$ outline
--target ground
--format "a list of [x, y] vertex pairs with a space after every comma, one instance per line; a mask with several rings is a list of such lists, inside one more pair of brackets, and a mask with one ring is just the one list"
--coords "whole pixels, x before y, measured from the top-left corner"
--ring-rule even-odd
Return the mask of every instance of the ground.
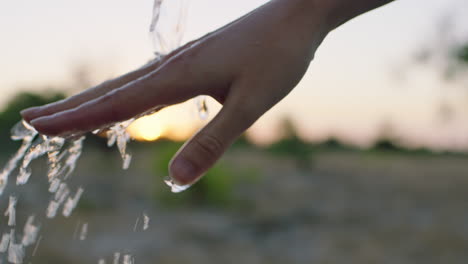
[[[462, 155], [424, 154], [410, 154], [397, 151], [373, 151], [323, 150], [312, 153], [306, 164], [287, 155], [277, 155], [250, 146], [234, 148], [223, 158], [221, 167], [206, 177], [219, 177], [220, 192], [211, 184], [199, 182], [190, 193], [178, 195], [170, 194], [162, 182], [164, 171], [157, 163], [165, 158], [173, 149], [161, 144], [141, 145], [133, 146], [134, 158], [129, 171], [121, 171], [117, 151], [94, 146], [87, 146], [72, 180], [74, 186], [84, 186], [85, 192], [79, 207], [68, 220], [58, 216], [55, 220], [42, 220], [42, 239], [32, 263], [98, 263], [98, 258], [105, 257], [108, 263], [112, 263], [112, 257], [115, 251], [135, 255], [135, 263], [232, 263], [255, 264], [314, 263], [322, 264], [341, 263], [468, 263], [468, 174], [467, 157]], [[35, 162], [35, 174], [26, 191], [20, 192], [19, 222], [34, 210], [43, 215], [48, 195], [45, 190], [44, 160]], [[89, 223], [89, 232], [86, 240], [80, 242], [75, 230], [83, 222]], [[142, 213], [148, 214], [151, 220], [149, 230], [142, 231]], [[0, 209], [5, 207], [5, 196], [1, 196]], [[141, 218], [135, 232], [134, 228], [137, 218]], [[206, 182], [217, 183], [212, 179]]]

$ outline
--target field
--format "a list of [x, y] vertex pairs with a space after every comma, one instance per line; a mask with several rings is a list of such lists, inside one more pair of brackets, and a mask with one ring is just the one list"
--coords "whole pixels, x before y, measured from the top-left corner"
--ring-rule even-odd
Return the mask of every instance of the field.
[[[129, 253], [135, 257], [135, 263], [177, 264], [182, 263], [232, 263], [255, 264], [314, 263], [322, 264], [341, 263], [426, 263], [468, 263], [468, 175], [467, 156], [450, 154], [412, 153], [400, 151], [321, 149], [300, 160], [291, 155], [280, 155], [251, 146], [233, 147], [218, 166], [188, 192], [180, 194], [170, 194], [162, 182], [167, 161], [180, 144], [161, 142], [151, 144], [132, 143], [134, 158], [129, 171], [121, 171], [118, 152], [96, 144], [87, 146], [72, 179], [73, 186], [84, 186], [85, 194], [71, 218], [60, 217], [42, 222], [42, 238], [34, 258], [27, 257], [33, 263], [97, 263], [100, 258], [106, 258], [106, 263], [112, 263], [114, 252]], [[35, 173], [27, 188], [12, 190], [19, 195], [18, 219], [23, 222], [32, 211], [43, 216], [48, 197], [44, 175], [44, 159], [34, 162]], [[86, 221], [90, 225], [86, 240], [79, 241], [76, 229]], [[149, 230], [142, 230], [143, 212], [151, 218]], [[0, 210], [6, 207], [6, 196], [2, 196]], [[2, 220], [2, 230], [7, 230]]]

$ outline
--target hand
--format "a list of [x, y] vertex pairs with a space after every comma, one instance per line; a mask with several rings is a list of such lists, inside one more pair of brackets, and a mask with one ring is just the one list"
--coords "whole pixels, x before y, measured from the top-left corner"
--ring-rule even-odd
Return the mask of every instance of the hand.
[[97, 86], [67, 99], [44, 106], [27, 109], [22, 112], [23, 117], [28, 121], [40, 132], [47, 135], [62, 135], [70, 133], [85, 132], [104, 127], [113, 123], [126, 120], [152, 109], [158, 108], [182, 102], [199, 95], [210, 95], [224, 106], [213, 120], [189, 140], [170, 162], [169, 173], [177, 183], [183, 185], [192, 183], [201, 177], [221, 156], [232, 143], [239, 136], [263, 114], [288, 94], [302, 78], [307, 69], [316, 49], [328, 32], [323, 11], [309, 1], [283, 0], [273, 0], [249, 14], [218, 30], [173, 52], [160, 61], [153, 62], [135, 71]]

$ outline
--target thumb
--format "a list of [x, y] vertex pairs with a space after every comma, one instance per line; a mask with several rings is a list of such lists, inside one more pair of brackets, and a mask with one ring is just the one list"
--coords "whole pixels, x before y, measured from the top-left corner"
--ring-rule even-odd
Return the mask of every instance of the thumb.
[[227, 100], [221, 110], [215, 117], [215, 118], [183, 145], [171, 161], [169, 165], [169, 173], [171, 177], [177, 184], [182, 185], [192, 184], [200, 178], [208, 169], [212, 167], [234, 141], [249, 127], [255, 122], [259, 115], [257, 115], [247, 107], [234, 103], [234, 100]]

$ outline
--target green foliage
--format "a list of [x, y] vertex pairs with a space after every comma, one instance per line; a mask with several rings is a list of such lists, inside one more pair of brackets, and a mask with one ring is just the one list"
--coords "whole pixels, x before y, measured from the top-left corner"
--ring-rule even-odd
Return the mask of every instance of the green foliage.
[[235, 142], [234, 142], [231, 148], [248, 148], [253, 147], [253, 145], [249, 140], [245, 134], [244, 132]]
[[354, 147], [342, 142], [336, 138], [331, 137], [325, 141], [317, 144], [312, 145], [317, 152], [322, 151], [328, 151], [326, 152], [333, 151], [351, 151], [356, 150], [355, 147]]
[[468, 42], [467, 44], [458, 49], [457, 54], [457, 58], [462, 62], [468, 64]]
[[296, 160], [298, 166], [306, 169], [310, 167], [310, 160], [313, 152], [313, 148], [306, 142], [305, 142], [299, 137], [296, 129], [292, 121], [288, 119], [284, 119], [282, 123], [281, 129], [285, 134], [283, 139], [271, 145], [267, 149], [267, 151], [276, 155], [283, 156], [287, 156]]
[[394, 142], [388, 139], [380, 139], [374, 144], [373, 149], [381, 150], [386, 151], [396, 151], [400, 150], [400, 147], [394, 144]]
[[61, 92], [57, 92], [49, 91], [41, 93], [27, 92], [21, 92], [16, 95], [8, 102], [6, 107], [3, 110], [0, 115], [0, 124], [10, 126], [14, 124], [21, 119], [19, 112], [24, 109], [30, 107], [34, 106], [38, 106], [46, 104], [63, 99], [66, 96]]
[[37, 93], [33, 92], [21, 92], [16, 95], [9, 101], [4, 109], [0, 113], [0, 141], [5, 149], [13, 146], [13, 144], [10, 140], [10, 130], [12, 126], [21, 120], [20, 111], [24, 109], [29, 107], [42, 105], [50, 103], [65, 98], [65, 94], [61, 92], [48, 91], [46, 92]]

